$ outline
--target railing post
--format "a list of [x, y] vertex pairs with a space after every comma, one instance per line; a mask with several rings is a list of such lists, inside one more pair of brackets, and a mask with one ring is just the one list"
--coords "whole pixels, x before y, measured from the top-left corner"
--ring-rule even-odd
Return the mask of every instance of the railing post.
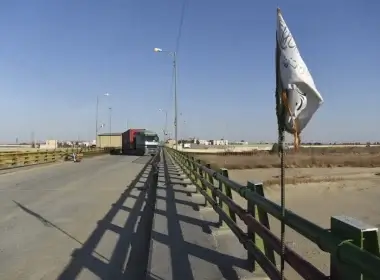
[[[201, 187], [205, 192], [207, 188], [207, 187], [203, 182], [201, 179], [205, 179], [204, 173], [201, 167], [199, 167], [197, 168], [198, 172], [199, 176], [200, 174], [200, 178], [196, 181], [199, 182], [199, 187]], [[205, 203], [204, 205], [205, 207], [209, 205], [208, 204], [206, 197], [205, 199]], [[197, 162], [199, 165], [203, 165], [202, 164], [201, 160], [197, 160]]]
[[[217, 197], [213, 191], [209, 188], [207, 186], [207, 190], [206, 191], [209, 196], [212, 197], [213, 200], [217, 201]], [[207, 176], [208, 182], [215, 187], [214, 182], [214, 178], [209, 174], [207, 174]], [[207, 163], [206, 166], [209, 169], [211, 169], [211, 164]]]
[[[253, 242], [256, 246], [258, 248], [263, 252], [265, 252], [266, 257], [275, 265], [276, 264], [275, 259], [274, 250], [267, 245], [262, 238], [258, 236], [247, 227], [247, 235]], [[264, 210], [259, 207], [252, 201], [248, 199], [247, 202], [247, 210], [257, 221], [257, 218], [262, 225], [269, 229], [270, 229], [268, 214]], [[264, 197], [263, 183], [255, 183], [248, 181], [247, 184], [247, 188], [253, 192], [263, 197]], [[256, 269], [255, 263], [256, 264], [254, 257], [248, 253], [248, 261], [251, 266], [252, 271]]]
[[[193, 157], [191, 157], [191, 163], [190, 174], [192, 178], [192, 181], [196, 183], [197, 181], [197, 176], [194, 174], [198, 171], [197, 170], [195, 162], [195, 158]], [[199, 192], [198, 191], [197, 187], [196, 189], [195, 187], [195, 193]]]
[[[202, 177], [203, 177], [203, 173], [201, 168], [196, 165], [196, 170], [197, 174], [201, 176]], [[200, 179], [199, 180], [199, 176], [197, 176], [196, 179], [197, 185], [200, 187], [204, 186], [203, 185]], [[197, 159], [196, 162], [197, 164], [201, 165], [201, 160]]]
[[[236, 223], [236, 214], [232, 211], [229, 208], [227, 204], [223, 203], [223, 201], [221, 200], [219, 200], [219, 205], [226, 214]], [[224, 194], [231, 199], [232, 199], [232, 193], [231, 188], [220, 181], [219, 182], [219, 190]], [[223, 168], [219, 171], [221, 175], [227, 178], [229, 177], [228, 172], [228, 170], [224, 168]], [[228, 226], [224, 223], [220, 217], [219, 223], [220, 227], [226, 227]]]
[[[379, 250], [378, 233], [378, 228], [364, 223], [351, 217], [343, 216], [333, 216], [331, 219], [331, 232], [338, 237], [345, 241], [341, 242], [351, 242], [360, 248], [372, 253], [377, 256], [380, 256]], [[340, 261], [339, 256], [339, 246], [336, 251], [330, 255], [330, 272], [331, 280], [366, 280], [373, 279], [363, 276], [359, 269], [351, 265], [346, 264]], [[351, 257], [355, 259], [355, 256]]]
[[192, 168], [191, 170], [192, 167], [191, 164], [191, 160], [189, 156], [186, 156], [185, 159], [186, 167], [189, 173], [190, 175], [191, 173]]

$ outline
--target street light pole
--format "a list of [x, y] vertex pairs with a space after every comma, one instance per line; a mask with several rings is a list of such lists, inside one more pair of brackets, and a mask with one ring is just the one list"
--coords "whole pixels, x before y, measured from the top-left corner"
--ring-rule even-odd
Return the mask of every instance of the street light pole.
[[181, 138], [182, 140], [186, 140], [187, 135], [186, 134], [186, 125], [187, 123], [184, 119], [182, 127]]
[[173, 58], [174, 76], [174, 101], [175, 117], [174, 122], [175, 130], [175, 134], [176, 150], [178, 150], [178, 124], [177, 111], [178, 107], [177, 100], [177, 65], [176, 56], [176, 52], [173, 52]]
[[97, 140], [98, 132], [98, 119], [99, 103], [99, 97], [97, 94], [96, 99], [96, 130], [95, 141]]
[[158, 110], [165, 113], [165, 119], [164, 132], [163, 130], [164, 134], [164, 138], [167, 137], [168, 133], [167, 125], [168, 117], [168, 111], [163, 109], [160, 109]]
[[[96, 98], [96, 129], [95, 142], [97, 139], [99, 127], [98, 122], [99, 106], [99, 95], [97, 95]], [[110, 94], [109, 93], [105, 93], [104, 96], [110, 96]]]
[[112, 123], [112, 107], [109, 107], [109, 147], [111, 147], [111, 135], [112, 131], [111, 127]]
[[167, 136], [168, 132], [167, 124], [168, 118], [168, 113], [169, 112], [165, 111], [165, 133]]
[[154, 52], [165, 52], [172, 56], [173, 60], [174, 80], [174, 124], [175, 142], [176, 148], [178, 151], [178, 118], [177, 111], [178, 113], [177, 92], [177, 54], [178, 53], [165, 50], [158, 48], [154, 48]]

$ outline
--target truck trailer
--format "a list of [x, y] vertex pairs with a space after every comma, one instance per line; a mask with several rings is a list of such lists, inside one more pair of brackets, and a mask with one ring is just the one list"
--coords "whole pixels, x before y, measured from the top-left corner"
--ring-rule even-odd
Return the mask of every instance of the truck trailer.
[[158, 152], [159, 138], [157, 133], [144, 129], [130, 129], [122, 134], [122, 154], [145, 155], [154, 155]]

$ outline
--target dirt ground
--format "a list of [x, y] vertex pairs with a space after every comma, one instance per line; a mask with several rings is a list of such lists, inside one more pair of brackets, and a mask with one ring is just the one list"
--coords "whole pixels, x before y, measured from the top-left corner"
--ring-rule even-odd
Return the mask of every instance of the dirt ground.
[[[380, 227], [380, 147], [369, 148], [363, 147], [361, 148], [316, 148], [302, 149], [297, 153], [292, 151], [286, 154], [286, 162], [285, 179], [286, 183], [285, 194], [285, 204], [286, 208], [314, 223], [326, 229], [330, 228], [330, 220], [332, 216], [344, 215], [357, 219], [374, 227]], [[263, 182], [265, 195], [269, 199], [279, 204], [280, 198], [279, 177], [280, 173], [279, 166], [280, 161], [277, 154], [263, 151], [252, 154], [240, 155], [200, 155], [196, 156], [203, 161], [211, 164], [214, 169], [223, 168], [229, 169], [229, 178], [244, 185], [249, 181], [255, 182], [259, 181]], [[322, 251], [313, 243], [290, 228], [286, 229], [286, 244], [322, 271], [329, 276], [330, 264], [330, 255]], [[270, 217], [271, 230], [280, 236], [280, 224], [278, 220]], [[302, 279], [288, 264], [285, 272], [288, 279]], [[236, 194], [232, 198], [245, 209], [247, 203], [245, 199]]]
[[[303, 167], [307, 168], [314, 167], [380, 167], [380, 149], [377, 145], [376, 147], [361, 147], [327, 148], [301, 148], [298, 152], [290, 151], [287, 152], [285, 162], [287, 167]], [[267, 151], [257, 151], [253, 153], [245, 153], [230, 155], [227, 153], [223, 155], [212, 154], [204, 155], [200, 154], [195, 157], [205, 162], [210, 163], [213, 168], [242, 169], [279, 167], [280, 161], [278, 154]]]
[[[349, 181], [355, 181], [364, 180], [370, 178], [380, 178], [380, 167], [369, 168], [361, 167], [333, 167], [329, 168], [285, 168], [285, 183], [290, 185], [309, 183], [330, 182]], [[280, 178], [280, 168], [267, 168], [265, 169], [256, 169], [234, 170], [229, 170], [229, 176], [235, 179], [241, 183], [245, 184], [247, 180], [260, 181], [266, 186], [270, 186], [279, 184]]]
[[[296, 176], [312, 176], [317, 177], [335, 176], [341, 178], [333, 182], [305, 183], [303, 184], [286, 184], [286, 207], [295, 213], [325, 228], [330, 228], [330, 217], [336, 215], [345, 215], [355, 218], [372, 226], [380, 227], [380, 206], [379, 202], [380, 198], [380, 176], [375, 174], [380, 173], [380, 168], [341, 168], [301, 168], [287, 169], [287, 177]], [[290, 228], [287, 228], [286, 235], [286, 243], [289, 246], [325, 273], [329, 275], [329, 254], [323, 252], [314, 244]], [[267, 181], [279, 174], [279, 169], [257, 169], [255, 170], [230, 170], [229, 175], [232, 180], [245, 184], [247, 180], [258, 181]], [[278, 203], [280, 202], [280, 190], [278, 185], [266, 186], [264, 191], [267, 198]], [[271, 229], [279, 236], [280, 230], [280, 223], [274, 217], [270, 222]], [[286, 274], [289, 279], [302, 279], [287, 265]], [[238, 202], [241, 206], [246, 207], [246, 201], [238, 195], [234, 195], [234, 200]]]

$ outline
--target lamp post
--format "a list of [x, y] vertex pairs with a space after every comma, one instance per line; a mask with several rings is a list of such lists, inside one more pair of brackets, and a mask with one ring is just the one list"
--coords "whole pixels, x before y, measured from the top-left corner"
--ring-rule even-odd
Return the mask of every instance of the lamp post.
[[187, 123], [185, 119], [183, 122], [182, 137], [183, 140], [187, 140], [185, 138], [187, 137], [185, 129], [186, 129], [186, 125]]
[[[99, 95], [97, 95], [96, 100], [96, 135], [95, 140], [97, 140], [97, 137], [99, 128], [98, 121], [99, 105]], [[103, 96], [107, 96], [107, 97], [111, 95], [109, 93], [105, 93], [104, 95], [103, 93]]]
[[164, 112], [165, 114], [165, 120], [164, 133], [164, 137], [167, 137], [168, 132], [167, 129], [167, 124], [168, 114], [167, 110], [161, 109], [159, 109], [160, 112]]
[[111, 135], [112, 131], [111, 127], [112, 123], [112, 107], [109, 107], [109, 149], [111, 146]]
[[178, 151], [178, 126], [177, 109], [178, 105], [177, 107], [177, 61], [176, 52], [173, 52], [161, 49], [162, 48], [154, 48], [154, 52], [164, 52], [169, 54], [173, 59], [174, 79], [174, 124], [175, 142], [176, 148]]

